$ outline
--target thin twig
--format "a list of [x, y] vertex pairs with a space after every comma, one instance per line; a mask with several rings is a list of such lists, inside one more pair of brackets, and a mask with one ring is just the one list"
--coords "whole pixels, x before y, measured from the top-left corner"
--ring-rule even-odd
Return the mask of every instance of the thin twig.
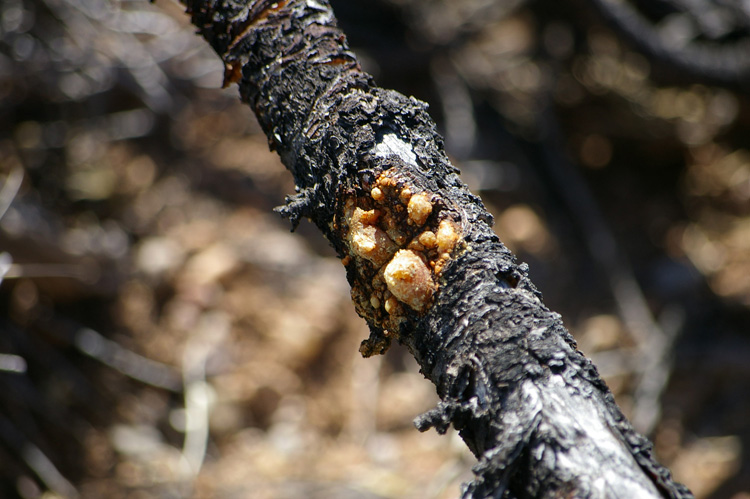
[[92, 329], [88, 328], [81, 328], [75, 333], [74, 344], [79, 350], [95, 359], [127, 376], [152, 386], [178, 392], [181, 386], [178, 376], [171, 367], [147, 358], [125, 348], [118, 343], [108, 339]]
[[0, 220], [2, 219], [11, 205], [17, 195], [23, 180], [24, 172], [21, 167], [16, 167], [10, 171], [2, 188], [0, 191]]
[[27, 371], [27, 365], [26, 360], [22, 357], [17, 355], [11, 354], [0, 354], [0, 371], [7, 372], [23, 374]]
[[186, 465], [185, 473], [190, 477], [196, 477], [202, 466], [207, 448], [209, 433], [209, 419], [213, 394], [213, 389], [206, 379], [206, 362], [224, 338], [229, 334], [230, 322], [224, 313], [218, 312], [206, 312], [201, 318], [197, 326], [189, 337], [183, 356], [183, 367], [182, 372], [184, 387], [185, 413], [185, 436], [182, 453], [183, 461]]

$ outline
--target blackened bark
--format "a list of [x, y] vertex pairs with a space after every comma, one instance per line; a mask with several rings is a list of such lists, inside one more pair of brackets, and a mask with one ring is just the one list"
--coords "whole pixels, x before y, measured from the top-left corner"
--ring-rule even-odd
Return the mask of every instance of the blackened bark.
[[469, 192], [450, 163], [424, 103], [375, 86], [371, 77], [362, 71], [325, 0], [256, 1], [228, 0], [184, 0], [195, 26], [226, 63], [226, 83], [239, 82], [241, 98], [253, 108], [271, 144], [295, 178], [298, 191], [281, 211], [296, 224], [302, 216], [311, 219], [328, 238], [345, 264], [356, 310], [367, 320], [372, 333], [360, 350], [366, 356], [384, 352], [393, 337], [406, 345], [418, 361], [423, 374], [435, 384], [442, 403], [416, 420], [419, 430], [435, 427], [442, 434], [452, 423], [479, 460], [474, 481], [466, 487], [465, 497], [691, 497], [690, 491], [672, 481], [669, 472], [652, 458], [650, 443], [630, 427], [591, 362], [581, 354], [557, 314], [546, 309], [524, 266], [519, 264], [491, 230], [492, 219], [478, 198]]

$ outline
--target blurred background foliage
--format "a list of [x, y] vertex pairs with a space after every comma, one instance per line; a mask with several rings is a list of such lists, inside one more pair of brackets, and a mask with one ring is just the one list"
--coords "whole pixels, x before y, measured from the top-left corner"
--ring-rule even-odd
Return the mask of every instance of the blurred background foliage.
[[[306, 223], [294, 235], [272, 210], [294, 186], [234, 88], [220, 90], [223, 66], [198, 37], [178, 4], [169, 1], [5, 0], [0, 4], [0, 393], [0, 497], [456, 498], [474, 460], [457, 436], [415, 432], [411, 419], [437, 402], [434, 390], [402, 347], [364, 361], [356, 351], [367, 327], [353, 312], [343, 270], [328, 244]], [[335, 0], [334, 7], [354, 49], [379, 84], [428, 101], [462, 176], [494, 212], [499, 237], [526, 262], [549, 307], [561, 313], [585, 353], [593, 358], [629, 418], [654, 440], [659, 458], [700, 497], [747, 499], [750, 495], [750, 13], [747, 2], [670, 0], [618, 2], [602, 0], [373, 0], [365, 4]]]

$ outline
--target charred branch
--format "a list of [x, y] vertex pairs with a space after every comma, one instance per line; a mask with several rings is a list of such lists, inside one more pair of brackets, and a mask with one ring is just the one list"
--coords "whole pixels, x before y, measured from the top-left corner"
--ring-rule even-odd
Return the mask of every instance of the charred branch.
[[477, 458], [476, 479], [466, 488], [465, 497], [691, 497], [689, 490], [671, 480], [669, 471], [654, 460], [648, 440], [632, 430], [592, 363], [577, 351], [575, 342], [558, 315], [545, 307], [523, 264], [519, 264], [491, 229], [492, 219], [479, 198], [469, 191], [446, 156], [442, 141], [424, 103], [378, 87], [359, 65], [326, 0], [185, 1], [193, 23], [226, 64], [225, 84], [238, 82], [242, 100], [252, 107], [270, 143], [294, 177], [298, 191], [280, 211], [295, 223], [308, 217], [327, 237], [344, 263], [357, 312], [368, 321], [371, 333], [360, 349], [365, 356], [383, 353], [394, 338], [407, 346], [419, 363], [423, 374], [434, 383], [443, 402], [415, 422], [421, 431], [433, 427], [441, 433], [453, 424]]

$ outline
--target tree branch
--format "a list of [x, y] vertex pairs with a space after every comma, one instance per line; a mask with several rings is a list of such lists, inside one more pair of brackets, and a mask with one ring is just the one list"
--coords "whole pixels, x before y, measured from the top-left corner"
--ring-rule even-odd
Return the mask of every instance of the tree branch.
[[630, 427], [592, 363], [581, 354], [557, 314], [548, 310], [528, 276], [528, 267], [519, 263], [491, 230], [492, 216], [459, 179], [423, 102], [376, 86], [351, 52], [326, 0], [235, 0], [211, 1], [184, 0], [193, 23], [226, 64], [225, 84], [239, 83], [241, 98], [253, 108], [271, 146], [293, 174], [298, 191], [280, 211], [296, 225], [303, 216], [313, 221], [331, 242], [345, 265], [355, 307], [372, 331], [360, 349], [364, 356], [383, 353], [394, 338], [407, 346], [421, 366], [422, 373], [435, 384], [442, 402], [415, 422], [422, 432], [433, 426], [442, 434], [452, 423], [478, 459], [475, 481], [468, 485], [464, 497], [692, 497], [686, 488], [673, 482], [668, 471], [652, 458], [650, 443]]

